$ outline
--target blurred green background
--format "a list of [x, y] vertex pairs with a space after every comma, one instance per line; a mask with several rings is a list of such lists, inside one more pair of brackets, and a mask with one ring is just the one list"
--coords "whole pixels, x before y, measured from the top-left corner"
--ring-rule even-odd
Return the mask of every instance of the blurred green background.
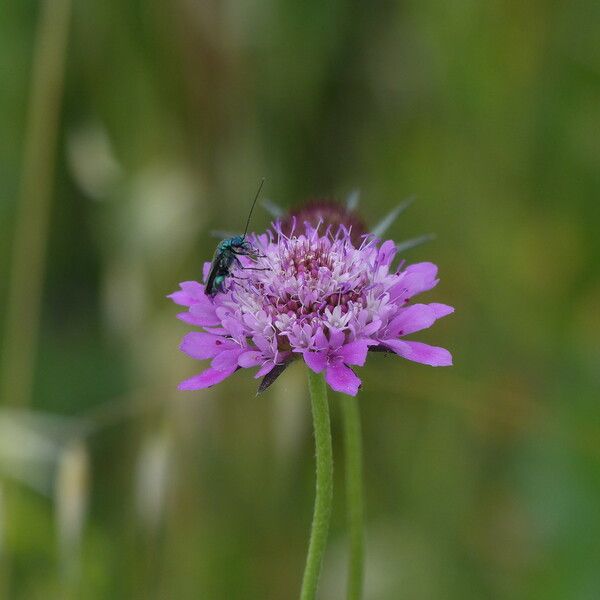
[[[361, 189], [360, 213], [372, 225], [403, 198], [415, 193], [419, 199], [388, 233], [397, 241], [433, 230], [438, 240], [407, 252], [410, 261], [431, 260], [440, 265], [441, 284], [426, 298], [455, 305], [456, 313], [419, 338], [452, 349], [456, 366], [439, 370], [376, 354], [361, 371], [367, 505], [367, 600], [528, 599], [584, 600], [600, 598], [600, 88], [599, 4], [596, 0], [515, 2], [459, 0], [280, 2], [89, 0], [7, 1], [0, 4], [0, 395], [0, 597], [14, 599], [60, 598], [291, 599], [298, 594], [312, 512], [314, 455], [304, 371], [297, 363], [264, 396], [255, 397], [255, 381], [244, 371], [213, 390], [178, 394], [177, 382], [200, 369], [176, 349], [186, 326], [174, 318], [177, 310], [165, 297], [183, 280], [195, 278], [216, 244], [210, 229], [240, 230], [259, 179], [266, 175], [266, 196], [287, 208], [317, 194], [344, 198], [353, 188]], [[321, 589], [322, 599], [343, 599], [346, 549], [339, 399], [331, 396], [336, 470], [334, 516]], [[266, 228], [270, 217], [260, 208], [252, 222], [256, 231]]]

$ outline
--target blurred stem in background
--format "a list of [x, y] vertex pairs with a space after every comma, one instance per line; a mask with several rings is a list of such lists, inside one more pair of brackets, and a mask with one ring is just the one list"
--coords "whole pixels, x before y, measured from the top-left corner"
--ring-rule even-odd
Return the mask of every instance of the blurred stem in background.
[[333, 490], [333, 470], [332, 447], [330, 421], [326, 386], [324, 376], [308, 369], [308, 377], [313, 419], [316, 455], [316, 494], [309, 546], [301, 593], [300, 600], [315, 600], [320, 573], [328, 535], [332, 504]]
[[62, 598], [66, 600], [75, 599], [81, 597], [80, 583], [81, 579], [82, 545], [87, 512], [88, 499], [90, 486], [90, 462], [87, 448], [83, 439], [75, 439], [62, 448], [58, 461], [56, 478], [54, 484], [55, 519], [62, 580]]
[[360, 415], [357, 397], [343, 396], [340, 400], [342, 409], [344, 436], [347, 519], [349, 534], [349, 563], [347, 600], [360, 600], [362, 595], [364, 572], [364, 519], [362, 466], [362, 449]]
[[32, 63], [32, 73], [21, 178], [20, 197], [17, 206], [6, 318], [6, 331], [0, 385], [0, 400], [15, 406], [25, 406], [31, 395], [45, 266], [45, 259], [54, 176], [58, 126], [62, 97], [71, 0], [47, 0], [41, 4]]

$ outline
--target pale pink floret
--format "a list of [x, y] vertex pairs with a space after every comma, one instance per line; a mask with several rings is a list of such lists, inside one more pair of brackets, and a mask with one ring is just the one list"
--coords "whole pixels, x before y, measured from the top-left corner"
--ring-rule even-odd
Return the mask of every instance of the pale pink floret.
[[[276, 224], [268, 234], [248, 237], [261, 256], [256, 263], [242, 257], [244, 265], [254, 269], [235, 267], [224, 291], [209, 299], [200, 283], [191, 281], [180, 284], [181, 289], [169, 296], [174, 302], [188, 309], [177, 316], [188, 324], [201, 327], [204, 331], [188, 333], [183, 339], [180, 349], [193, 358], [211, 361], [210, 368], [180, 384], [180, 389], [191, 390], [209, 387], [225, 379], [239, 368], [259, 367], [255, 377], [264, 377], [261, 389], [266, 389], [292, 359], [301, 357], [313, 372], [324, 372], [327, 383], [335, 390], [356, 396], [361, 382], [351, 367], [364, 365], [369, 350], [391, 351], [409, 360], [433, 366], [452, 365], [451, 354], [445, 349], [409, 340], [403, 337], [430, 327], [436, 320], [453, 312], [453, 308], [443, 304], [412, 304], [413, 297], [438, 285], [437, 268], [433, 263], [420, 263], [397, 269], [390, 268], [397, 250], [392, 241], [382, 242], [367, 236], [358, 248], [353, 245], [349, 231], [342, 226], [333, 234], [305, 224], [303, 231], [287, 237]], [[210, 267], [208, 262], [204, 267], [205, 281]]]

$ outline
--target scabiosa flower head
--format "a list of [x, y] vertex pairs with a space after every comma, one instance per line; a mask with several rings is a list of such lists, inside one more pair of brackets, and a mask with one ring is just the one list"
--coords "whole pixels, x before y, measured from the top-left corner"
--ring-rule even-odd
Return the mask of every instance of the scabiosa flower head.
[[[404, 338], [432, 325], [436, 320], [454, 311], [452, 307], [439, 303], [423, 304], [411, 302], [415, 296], [432, 288], [438, 283], [436, 265], [426, 262], [392, 268], [397, 246], [391, 241], [381, 242], [373, 236], [365, 235], [359, 245], [353, 242], [350, 230], [343, 225], [325, 229], [308, 223], [285, 232], [278, 222], [266, 234], [247, 236], [260, 255], [256, 262], [240, 255], [241, 265], [234, 267], [224, 290], [211, 298], [205, 295], [203, 284], [192, 281], [185, 282], [169, 298], [188, 309], [178, 315], [180, 319], [203, 330], [189, 333], [182, 339], [181, 350], [193, 358], [211, 360], [210, 367], [180, 384], [182, 390], [203, 389], [222, 381], [241, 368], [257, 368], [255, 378], [263, 378], [259, 391], [266, 389], [293, 359], [302, 359], [314, 372], [324, 372], [327, 383], [335, 390], [356, 396], [361, 384], [352, 367], [364, 366], [369, 350], [391, 352], [409, 360], [435, 366], [452, 365], [452, 358], [447, 350]], [[204, 281], [208, 276], [210, 262], [204, 265]]]

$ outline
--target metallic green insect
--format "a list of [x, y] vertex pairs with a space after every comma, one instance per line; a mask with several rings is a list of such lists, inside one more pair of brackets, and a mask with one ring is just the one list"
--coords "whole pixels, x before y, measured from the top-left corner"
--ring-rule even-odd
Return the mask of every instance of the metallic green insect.
[[205, 294], [213, 298], [217, 292], [222, 291], [226, 280], [231, 275], [231, 271], [234, 263], [243, 268], [238, 256], [248, 256], [254, 260], [260, 257], [258, 251], [245, 239], [254, 207], [259, 196], [264, 183], [264, 178], [263, 178], [255, 195], [247, 220], [244, 232], [241, 236], [239, 235], [222, 240], [217, 247], [213, 258], [210, 273], [205, 288]]

